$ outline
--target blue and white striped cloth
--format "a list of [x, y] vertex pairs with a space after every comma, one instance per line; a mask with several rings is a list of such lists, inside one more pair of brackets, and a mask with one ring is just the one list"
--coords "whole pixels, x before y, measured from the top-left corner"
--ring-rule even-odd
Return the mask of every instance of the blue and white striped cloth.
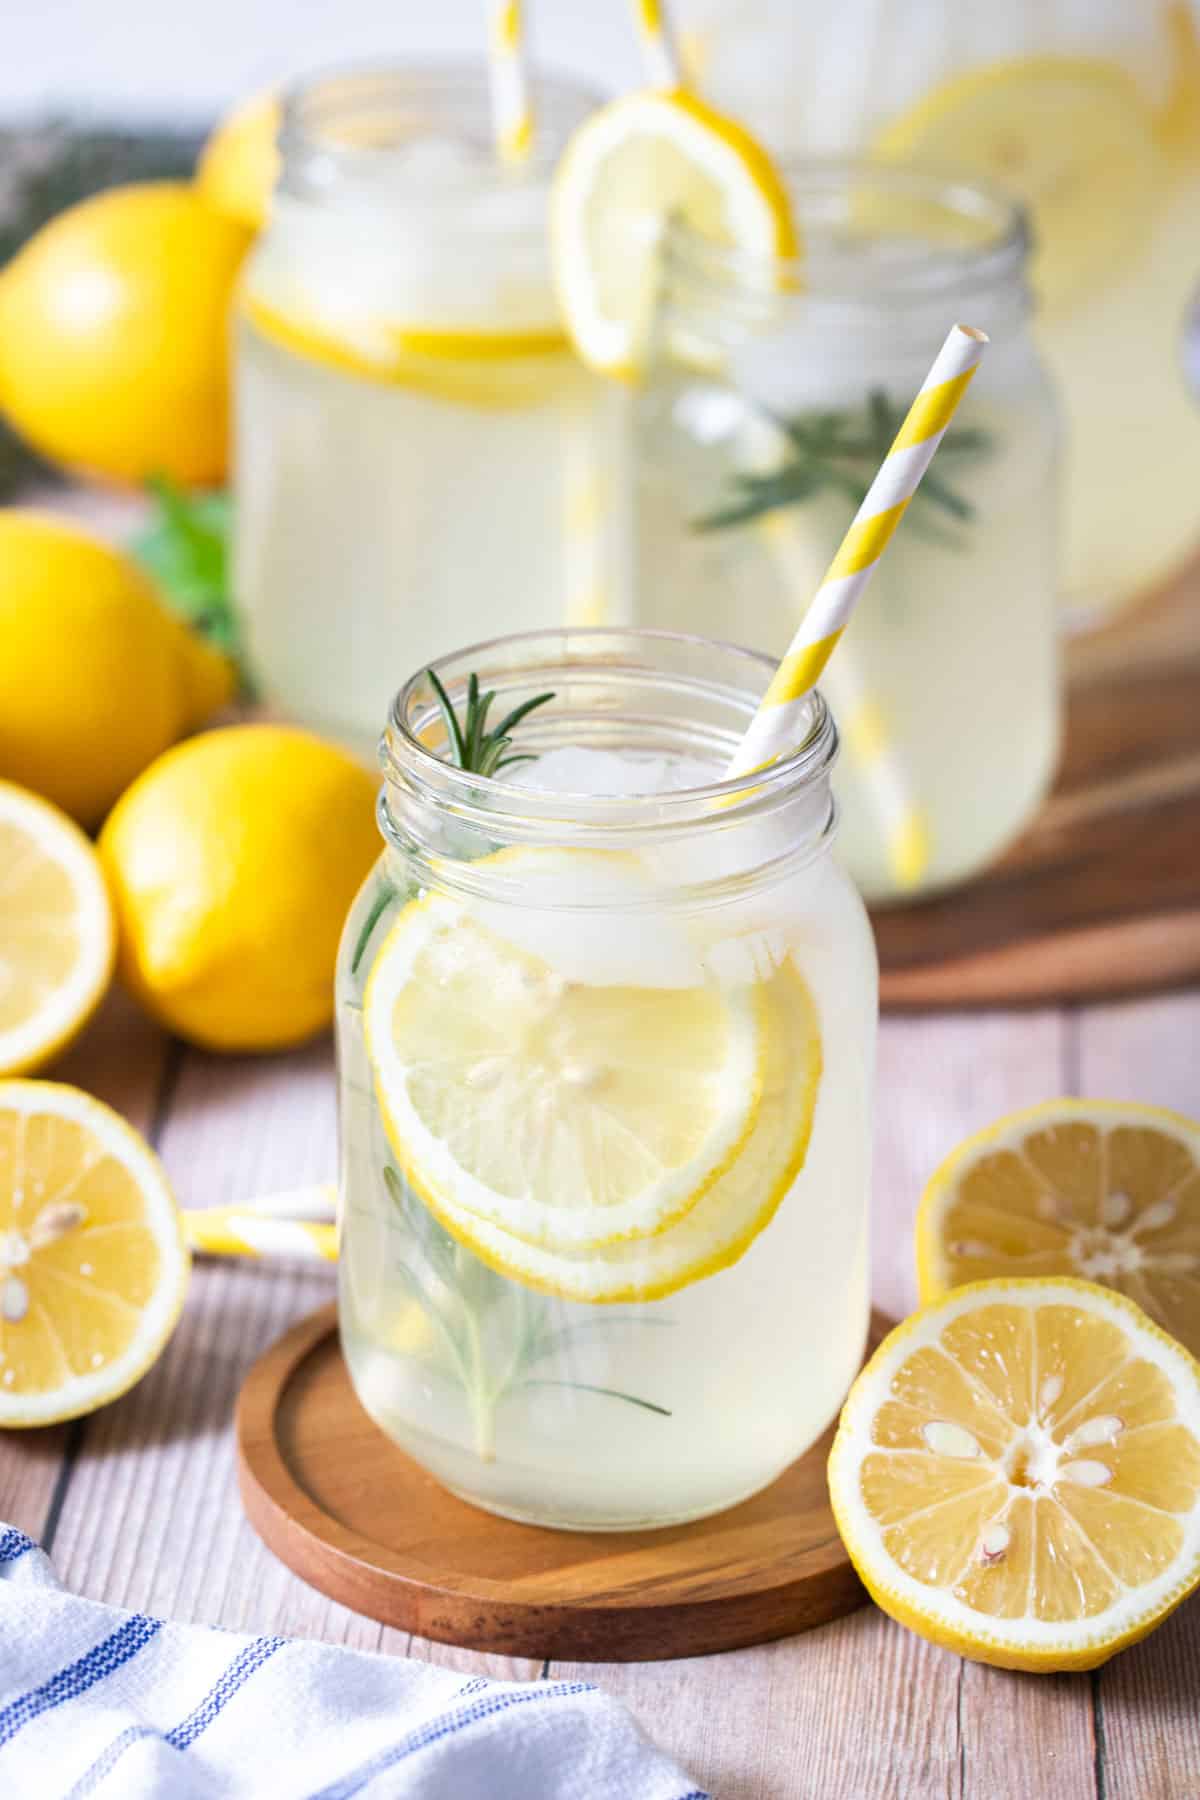
[[24, 1534], [0, 1523], [0, 1795], [47, 1800], [340, 1800], [584, 1800], [709, 1800], [641, 1732], [625, 1709], [587, 1682], [510, 1683], [474, 1678], [421, 1663], [271, 1636], [248, 1638], [201, 1626], [175, 1624], [79, 1598], [62, 1589], [44, 1553]]

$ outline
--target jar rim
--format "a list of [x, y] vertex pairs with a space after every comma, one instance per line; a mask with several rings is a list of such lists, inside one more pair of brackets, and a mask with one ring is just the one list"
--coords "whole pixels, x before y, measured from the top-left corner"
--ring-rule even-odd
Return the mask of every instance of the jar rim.
[[[570, 76], [534, 66], [529, 73], [531, 100], [537, 127], [528, 157], [515, 167], [493, 158], [492, 91], [487, 58], [466, 55], [362, 60], [320, 68], [294, 80], [284, 89], [278, 143], [283, 164], [317, 155], [334, 159], [339, 167], [360, 175], [385, 168], [388, 159], [417, 142], [458, 136], [479, 151], [480, 161], [470, 174], [477, 181], [480, 169], [494, 172], [500, 183], [549, 178], [569, 134], [600, 101], [600, 96]], [[363, 126], [371, 120], [390, 119], [392, 125], [370, 142], [337, 135], [337, 127]]]
[[[567, 830], [585, 840], [637, 839], [730, 824], [770, 812], [827, 779], [838, 750], [838, 731], [823, 697], [812, 692], [806, 726], [796, 747], [766, 769], [663, 792], [634, 794], [566, 793], [529, 787], [503, 775], [482, 777], [443, 759], [426, 740], [440, 713], [427, 669], [438, 675], [458, 709], [470, 672], [502, 694], [494, 716], [503, 716], [503, 686], [515, 692], [552, 684], [583, 685], [615, 680], [672, 689], [694, 702], [740, 710], [747, 724], [777, 667], [777, 659], [727, 641], [644, 627], [557, 627], [501, 635], [443, 656], [410, 677], [394, 698], [379, 750], [387, 779], [454, 812], [455, 816], [530, 842], [549, 829]], [[691, 667], [720, 661], [742, 678], [736, 685]], [[520, 728], [531, 744], [546, 740], [528, 719]], [[503, 668], [496, 657], [518, 659]], [[544, 729], [550, 710], [536, 717]], [[661, 667], [673, 656], [679, 668]], [[730, 749], [740, 733], [728, 735]]]
[[676, 297], [681, 289], [708, 298], [708, 290], [722, 286], [776, 302], [792, 293], [806, 304], [865, 305], [872, 310], [947, 300], [959, 294], [1019, 280], [1034, 242], [1028, 212], [1021, 202], [984, 179], [947, 167], [866, 157], [807, 157], [784, 159], [779, 166], [805, 241], [805, 217], [829, 223], [841, 202], [852, 224], [856, 206], [860, 211], [857, 228], [863, 230], [862, 210], [869, 196], [926, 210], [927, 221], [937, 208], [947, 222], [960, 220], [967, 241], [959, 244], [919, 243], [910, 258], [868, 268], [856, 279], [801, 252], [793, 257], [772, 257], [716, 243], [677, 219], [668, 226], [664, 243], [664, 281]]

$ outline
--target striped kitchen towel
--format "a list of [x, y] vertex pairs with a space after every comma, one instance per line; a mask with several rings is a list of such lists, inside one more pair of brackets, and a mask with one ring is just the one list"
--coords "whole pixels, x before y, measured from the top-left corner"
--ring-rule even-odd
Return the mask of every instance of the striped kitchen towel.
[[42, 1551], [23, 1533], [0, 1524], [0, 1794], [40, 1800], [267, 1800], [410, 1800], [709, 1800], [645, 1738], [624, 1708], [589, 1683], [576, 1681], [505, 1682], [474, 1678], [421, 1663], [271, 1636], [248, 1637], [118, 1610], [65, 1592]]

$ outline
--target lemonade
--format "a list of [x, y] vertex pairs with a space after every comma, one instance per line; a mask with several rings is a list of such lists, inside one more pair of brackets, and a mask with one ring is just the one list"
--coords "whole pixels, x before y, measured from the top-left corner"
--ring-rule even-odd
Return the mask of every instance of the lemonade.
[[863, 151], [1000, 182], [1024, 201], [1033, 217], [1038, 343], [1062, 397], [1067, 427], [1063, 596], [1071, 617], [1095, 619], [1169, 577], [1200, 538], [1195, 472], [1200, 458], [1200, 406], [1186, 348], [1200, 268], [1194, 221], [1200, 208], [1200, 52], [1190, 0], [1016, 0], [984, 10], [938, 4], [892, 9], [852, 0], [833, 11], [810, 0], [756, 0], [752, 13], [728, 0], [689, 0], [683, 9], [702, 86], [717, 102], [754, 119], [763, 138], [776, 152], [811, 155]]
[[814, 1441], [835, 1413], [861, 1358], [868, 1310], [867, 1207], [876, 975], [870, 932], [859, 899], [827, 852], [835, 823], [828, 782], [837, 737], [818, 697], [801, 748], [768, 775], [713, 789], [771, 673], [768, 660], [692, 637], [606, 632], [536, 634], [486, 645], [439, 666], [460, 707], [469, 670], [498, 691], [494, 715], [548, 690], [555, 696], [515, 729], [514, 746], [538, 759], [484, 780], [448, 766], [429, 682], [415, 679], [397, 703], [387, 737], [384, 855], [348, 918], [338, 983], [342, 1229], [341, 1336], [358, 1397], [379, 1425], [455, 1493], [504, 1515], [567, 1528], [618, 1529], [667, 1524], [726, 1508], [767, 1484]]
[[[989, 351], [822, 681], [846, 744], [835, 785], [846, 811], [839, 851], [866, 897], [879, 902], [946, 887], [973, 874], [1016, 836], [1038, 805], [1054, 772], [1059, 732], [1056, 643], [1057, 425], [1044, 373], [1028, 335], [1023, 232], [1013, 209], [989, 191], [931, 180], [916, 172], [814, 162], [788, 171], [805, 250], [804, 263], [754, 263], [677, 232], [669, 242], [654, 366], [636, 407], [638, 622], [730, 638], [783, 655], [952, 320], [963, 319], [990, 332]], [[920, 820], [921, 856], [915, 861], [898, 823], [906, 814]]]
[[538, 89], [539, 148], [527, 167], [501, 166], [491, 147], [485, 70], [465, 63], [369, 72], [314, 82], [289, 101], [282, 130], [283, 173], [268, 230], [260, 240], [244, 280], [238, 327], [236, 594], [245, 620], [250, 657], [268, 698], [288, 714], [365, 748], [373, 742], [394, 685], [394, 673], [498, 628], [619, 621], [625, 614], [625, 394], [584, 371], [565, 342], [550, 284], [544, 235], [548, 178], [564, 134], [588, 109], [584, 94], [556, 83]]

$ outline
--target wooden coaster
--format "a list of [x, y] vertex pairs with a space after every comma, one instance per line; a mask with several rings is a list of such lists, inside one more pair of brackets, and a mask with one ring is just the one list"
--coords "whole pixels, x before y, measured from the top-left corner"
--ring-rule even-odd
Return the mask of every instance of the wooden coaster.
[[1012, 849], [977, 880], [943, 898], [873, 914], [881, 966], [881, 1001], [889, 1008], [1027, 1003], [1135, 992], [1200, 977], [1200, 570], [1198, 563], [1163, 592], [1103, 630], [1069, 642], [1065, 649], [1066, 735], [1058, 781], [1041, 814]]
[[[765, 1491], [729, 1511], [689, 1525], [639, 1533], [573, 1533], [515, 1524], [456, 1500], [393, 1444], [358, 1405], [338, 1345], [335, 1306], [327, 1306], [289, 1331], [252, 1368], [241, 1390], [236, 1419], [241, 1494], [249, 1519], [266, 1543], [295, 1573], [330, 1597], [384, 1623], [436, 1640], [509, 1655], [569, 1660], [632, 1661], [705, 1654], [769, 1640], [820, 1625], [858, 1606], [866, 1598], [836, 1532], [827, 1500], [825, 1466], [833, 1429]], [[886, 1319], [872, 1315], [870, 1347], [889, 1329]]]

